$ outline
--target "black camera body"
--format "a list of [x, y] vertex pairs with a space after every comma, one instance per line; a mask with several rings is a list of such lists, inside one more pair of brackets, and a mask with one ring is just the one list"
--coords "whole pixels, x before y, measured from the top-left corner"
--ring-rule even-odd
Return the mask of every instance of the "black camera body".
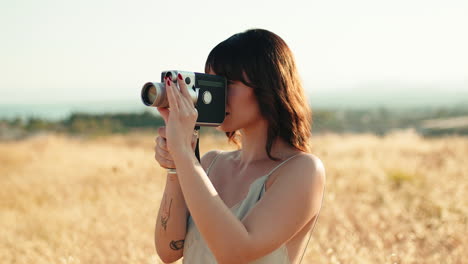
[[226, 113], [226, 106], [227, 82], [226, 78], [220, 76], [208, 74], [174, 70], [169, 71], [163, 71], [161, 74], [161, 82], [149, 82], [144, 85], [141, 91], [141, 97], [144, 104], [148, 106], [161, 107], [169, 107], [164, 80], [165, 77], [170, 77], [177, 86], [177, 82], [178, 74], [181, 74], [186, 85], [195, 107], [198, 112], [198, 117], [196, 123], [197, 126], [219, 126], [224, 120]]

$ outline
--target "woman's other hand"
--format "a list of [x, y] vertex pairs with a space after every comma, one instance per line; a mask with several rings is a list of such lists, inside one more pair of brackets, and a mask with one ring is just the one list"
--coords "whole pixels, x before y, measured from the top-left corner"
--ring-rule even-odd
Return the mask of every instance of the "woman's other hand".
[[[155, 146], [155, 159], [159, 164], [161, 167], [169, 169], [170, 168], [175, 168], [175, 164], [167, 146], [166, 131], [166, 127], [163, 126], [158, 128], [158, 135], [155, 140], [156, 145]], [[193, 150], [195, 150], [196, 145], [198, 137], [194, 135], [193, 135], [191, 143], [192, 149]]]
[[167, 147], [166, 132], [166, 128], [164, 127], [159, 127], [158, 130], [158, 135], [155, 140], [156, 145], [155, 146], [155, 158], [161, 167], [169, 169], [170, 168], [175, 168], [175, 165]]

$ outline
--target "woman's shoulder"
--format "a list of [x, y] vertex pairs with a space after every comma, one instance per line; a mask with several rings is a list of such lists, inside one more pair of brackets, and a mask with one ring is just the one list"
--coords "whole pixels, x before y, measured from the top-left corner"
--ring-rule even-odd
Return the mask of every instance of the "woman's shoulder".
[[302, 153], [300, 156], [300, 162], [301, 162], [308, 165], [315, 170], [325, 170], [325, 167], [321, 159], [317, 156], [311, 153]]
[[302, 177], [311, 178], [318, 177], [325, 181], [325, 167], [321, 159], [314, 154], [302, 152], [298, 154], [288, 162], [281, 168], [282, 172], [289, 172], [285, 174], [289, 174], [297, 175], [297, 177]]
[[299, 157], [295, 158], [299, 161], [297, 162], [308, 164], [313, 166], [314, 167], [324, 167], [323, 163], [320, 158], [315, 155], [311, 153], [302, 152], [297, 155]]
[[215, 160], [220, 160], [218, 159], [224, 160], [232, 156], [233, 153], [237, 151], [227, 151], [215, 150], [211, 150], [204, 154], [202, 158], [201, 159], [201, 164], [205, 171], [210, 167]]
[[310, 153], [301, 152], [293, 156], [286, 162], [276, 170], [270, 179], [268, 179], [265, 188], [270, 190], [274, 185], [279, 186], [279, 190], [294, 190], [294, 192], [290, 194], [303, 197], [314, 197], [318, 193], [322, 192], [326, 181], [325, 168], [322, 161], [316, 156]]
[[211, 150], [204, 154], [201, 158], [201, 162], [200, 162], [205, 171], [206, 171], [209, 166], [215, 158], [215, 157], [219, 155], [222, 151], [218, 150]]

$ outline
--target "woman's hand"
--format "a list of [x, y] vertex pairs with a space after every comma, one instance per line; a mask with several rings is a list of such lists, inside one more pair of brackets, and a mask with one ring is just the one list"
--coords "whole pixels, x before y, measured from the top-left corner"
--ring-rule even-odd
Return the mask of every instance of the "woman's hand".
[[171, 78], [165, 78], [166, 91], [169, 103], [169, 108], [157, 108], [166, 123], [166, 138], [167, 148], [170, 154], [173, 156], [185, 153], [188, 151], [192, 151], [192, 147], [193, 133], [198, 114], [188, 91], [185, 83], [180, 73], [177, 77], [178, 89], [174, 82], [169, 79]]
[[[162, 167], [167, 169], [171, 168], [175, 168], [175, 164], [173, 159], [170, 153], [169, 152], [167, 145], [166, 132], [166, 127], [160, 127], [158, 128], [158, 132], [159, 136], [155, 139], [156, 146], [155, 144], [155, 159], [159, 164]], [[195, 150], [197, 139], [198, 137], [194, 135], [191, 142], [192, 150]]]
[[166, 131], [165, 127], [160, 127], [159, 129], [158, 127], [158, 132], [159, 136], [155, 139], [156, 146], [155, 147], [155, 158], [161, 167], [168, 169], [171, 168], [175, 168], [175, 164], [172, 157], [169, 152], [167, 148]]

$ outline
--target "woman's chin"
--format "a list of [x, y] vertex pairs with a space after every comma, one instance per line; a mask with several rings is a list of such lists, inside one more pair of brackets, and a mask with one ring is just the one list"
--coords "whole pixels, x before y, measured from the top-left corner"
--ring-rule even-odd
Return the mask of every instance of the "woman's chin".
[[227, 131], [224, 127], [222, 123], [220, 126], [216, 127], [216, 131], [217, 130], [221, 132], [227, 132]]
[[231, 125], [228, 125], [230, 124], [226, 122], [226, 119], [220, 126], [216, 127], [217, 130], [221, 132], [231, 132], [236, 130], [236, 128]]

